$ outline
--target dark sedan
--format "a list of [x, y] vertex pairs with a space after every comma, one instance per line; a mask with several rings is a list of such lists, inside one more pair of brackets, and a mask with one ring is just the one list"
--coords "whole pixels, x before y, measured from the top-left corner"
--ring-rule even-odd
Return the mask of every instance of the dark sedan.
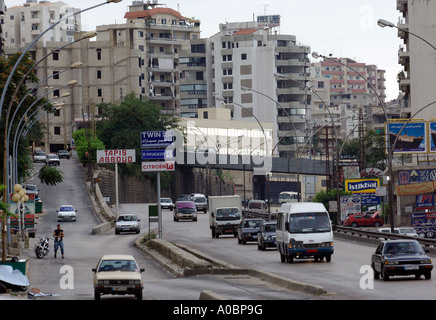
[[257, 234], [260, 229], [262, 224], [264, 221], [263, 219], [249, 218], [245, 218], [240, 224], [238, 228], [238, 243], [240, 244], [244, 244], [249, 241], [253, 241], [257, 242]]
[[432, 262], [431, 260], [417, 240], [385, 240], [380, 243], [371, 258], [371, 263], [374, 273], [374, 278], [378, 279], [380, 274], [384, 281], [389, 280], [389, 276], [400, 276], [415, 275], [417, 278], [424, 274], [425, 279], [431, 279], [431, 272], [433, 268]]
[[272, 221], [270, 222], [264, 222], [261, 227], [257, 235], [258, 245], [258, 249], [260, 250], [264, 250], [268, 247], [272, 247], [276, 248], [276, 233], [277, 221]]

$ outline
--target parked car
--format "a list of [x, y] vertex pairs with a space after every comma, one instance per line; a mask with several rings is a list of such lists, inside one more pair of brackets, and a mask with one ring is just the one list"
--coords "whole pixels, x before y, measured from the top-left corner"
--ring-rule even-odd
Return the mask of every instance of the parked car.
[[374, 213], [373, 215], [365, 214], [353, 214], [349, 216], [344, 220], [343, 225], [346, 226], [350, 226], [354, 228], [359, 227], [378, 227], [376, 228], [383, 226], [383, 220], [379, 218], [378, 213]]
[[46, 165], [50, 166], [52, 165], [56, 166], [60, 166], [60, 161], [59, 157], [55, 154], [48, 154], [46, 157]]
[[432, 262], [418, 241], [414, 239], [409, 240], [385, 240], [380, 243], [371, 258], [371, 263], [374, 273], [374, 278], [377, 279], [381, 276], [385, 281], [389, 279], [390, 276], [398, 276], [414, 275], [417, 277], [424, 275], [426, 279], [431, 279], [431, 272], [433, 268]]
[[238, 243], [240, 244], [244, 244], [248, 241], [257, 241], [257, 234], [260, 229], [262, 224], [264, 221], [263, 219], [253, 218], [246, 218], [241, 221], [241, 222], [238, 227]]
[[[394, 228], [394, 232], [392, 233], [396, 234], [414, 237], [418, 237], [418, 235], [416, 231], [413, 227], [396, 227], [398, 228]], [[391, 233], [391, 228], [379, 228], [377, 231], [379, 232], [386, 233]]]
[[70, 159], [70, 152], [66, 150], [59, 150], [57, 153], [58, 156], [61, 160], [61, 158]]
[[73, 205], [61, 205], [59, 209], [60, 210], [55, 211], [57, 212], [57, 220], [60, 221], [76, 221], [77, 210], [75, 209]]
[[91, 269], [94, 273], [93, 279], [94, 291], [94, 296], [95, 300], [100, 300], [101, 295], [105, 294], [120, 295], [134, 295], [138, 300], [142, 300], [143, 282], [140, 274], [146, 270], [139, 268], [133, 256], [129, 255], [103, 255], [99, 261], [96, 268]]
[[119, 234], [122, 232], [134, 232], [137, 234], [141, 233], [140, 232], [140, 221], [135, 214], [122, 214], [118, 216], [118, 217], [115, 224], [115, 234]]
[[195, 221], [197, 221], [197, 210], [194, 202], [192, 201], [177, 201], [175, 205], [175, 209], [173, 215], [174, 221], [178, 221], [182, 219], [187, 219]]
[[207, 199], [203, 194], [194, 194], [192, 197], [192, 202], [193, 200], [196, 206], [197, 210], [198, 211], [202, 211], [206, 214], [208, 206]]
[[170, 209], [172, 211], [174, 209], [174, 205], [171, 199], [169, 198], [161, 198], [160, 200], [160, 204], [162, 209]]
[[267, 221], [263, 222], [260, 229], [257, 234], [257, 238], [258, 248], [260, 250], [264, 250], [268, 247], [276, 247], [276, 233], [277, 221], [270, 221], [266, 222]]
[[46, 162], [46, 153], [44, 151], [40, 150], [36, 150], [34, 153], [33, 158], [33, 162]]

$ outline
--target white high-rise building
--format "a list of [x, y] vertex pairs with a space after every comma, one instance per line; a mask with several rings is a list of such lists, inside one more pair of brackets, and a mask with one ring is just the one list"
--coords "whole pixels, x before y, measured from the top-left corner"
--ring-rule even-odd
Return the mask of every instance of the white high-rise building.
[[[6, 39], [5, 46], [11, 50], [24, 48], [45, 30], [64, 17], [81, 10], [68, 5], [61, 1], [56, 2], [31, 0], [27, 0], [25, 4], [18, 6], [8, 7], [4, 19], [4, 34]], [[79, 14], [61, 23], [44, 35], [41, 39], [44, 45], [49, 41], [70, 42], [74, 40], [74, 32], [81, 32], [81, 18]]]
[[[435, 36], [436, 32], [436, 26], [434, 22], [436, 19], [436, 1], [397, 0], [397, 10], [402, 14], [398, 21], [398, 35], [404, 42], [399, 51], [399, 62], [404, 68], [404, 73], [400, 82], [400, 89], [405, 93], [404, 100], [404, 107], [410, 107], [410, 112], [409, 116], [413, 116], [421, 109], [430, 103], [436, 101], [436, 93], [435, 89], [436, 77], [436, 51], [431, 45], [436, 46]], [[428, 119], [436, 117], [435, 105], [425, 109], [414, 117], [424, 119]], [[424, 41], [430, 42], [430, 45]]]

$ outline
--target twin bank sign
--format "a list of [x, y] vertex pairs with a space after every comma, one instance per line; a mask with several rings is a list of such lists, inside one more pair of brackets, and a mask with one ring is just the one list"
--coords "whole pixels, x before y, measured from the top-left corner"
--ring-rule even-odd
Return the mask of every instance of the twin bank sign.
[[376, 188], [380, 186], [380, 179], [354, 179], [350, 180], [345, 180], [345, 191], [353, 193], [376, 193]]

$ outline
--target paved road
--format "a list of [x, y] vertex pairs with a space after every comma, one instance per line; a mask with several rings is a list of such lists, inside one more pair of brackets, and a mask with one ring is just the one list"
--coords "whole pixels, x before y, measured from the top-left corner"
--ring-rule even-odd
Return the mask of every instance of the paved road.
[[[44, 201], [43, 206], [44, 214], [38, 222], [37, 236], [51, 236], [57, 224], [56, 211], [61, 204], [73, 204], [78, 211], [77, 216], [77, 222], [62, 222], [61, 225], [65, 232], [65, 259], [53, 257], [52, 241], [49, 256], [43, 259], [36, 259], [31, 247], [23, 253], [29, 258], [29, 278], [32, 288], [39, 288], [43, 293], [56, 295], [38, 299], [86, 300], [93, 299], [92, 274], [91, 269], [96, 266], [98, 258], [103, 254], [112, 253], [122, 253], [134, 255], [140, 266], [146, 270], [143, 274], [144, 286], [143, 299], [150, 300], [198, 300], [202, 290], [212, 290], [224, 295], [227, 299], [262, 300], [299, 299], [315, 299], [314, 297], [271, 286], [264, 282], [251, 277], [238, 275], [224, 276], [211, 276], [207, 275], [188, 278], [177, 278], [171, 273], [163, 269], [141, 252], [134, 248], [133, 242], [139, 236], [135, 234], [127, 234], [115, 235], [112, 230], [101, 236], [91, 235], [91, 228], [99, 223], [93, 213], [88, 196], [85, 191], [83, 181], [84, 170], [74, 159], [68, 160], [62, 158], [60, 169], [64, 174], [64, 182], [56, 186], [41, 185], [37, 180], [33, 179], [27, 182], [39, 185], [40, 189], [40, 196]], [[148, 232], [146, 212], [139, 209], [134, 211], [140, 216], [142, 225], [141, 235]], [[133, 297], [103, 296], [102, 299], [133, 299]], [[120, 213], [130, 211], [129, 207], [121, 206]], [[36, 163], [36, 169], [43, 165]], [[165, 215], [171, 215], [168, 210]], [[32, 243], [38, 240], [32, 238]], [[67, 271], [62, 270], [66, 265]]]

